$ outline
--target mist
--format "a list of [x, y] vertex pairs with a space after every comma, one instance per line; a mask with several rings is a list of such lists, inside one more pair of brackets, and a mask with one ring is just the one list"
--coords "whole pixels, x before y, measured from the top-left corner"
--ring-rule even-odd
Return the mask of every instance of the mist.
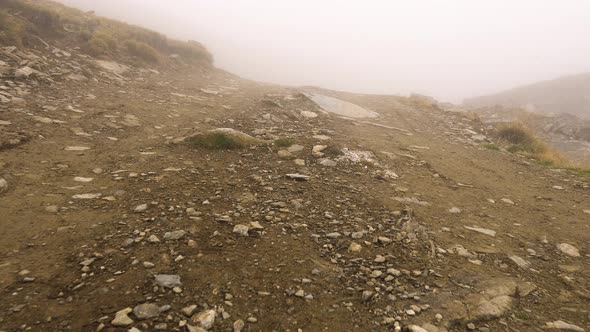
[[248, 1], [180, 0], [171, 1], [151, 0], [60, 0], [65, 4], [85, 10], [94, 10], [97, 14], [155, 30], [177, 39], [192, 39], [203, 43], [214, 54], [216, 66], [243, 77], [259, 81], [290, 85], [310, 85], [362, 93], [389, 94], [406, 94], [414, 92], [433, 96], [442, 101], [460, 102], [465, 98], [496, 92], [523, 84], [590, 71], [590, 40], [585, 36], [590, 29], [590, 2], [582, 0], [558, 1], [519, 0], [477, 1], [470, 0], [438, 1], [433, 0], [401, 1], [382, 0], [364, 1], [308, 0], [292, 1], [252, 0]]

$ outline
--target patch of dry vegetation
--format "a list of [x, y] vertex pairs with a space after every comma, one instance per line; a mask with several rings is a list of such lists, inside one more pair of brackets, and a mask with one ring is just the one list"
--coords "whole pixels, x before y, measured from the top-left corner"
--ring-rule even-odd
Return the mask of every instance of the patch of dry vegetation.
[[81, 45], [84, 50], [93, 56], [104, 57], [132, 57], [141, 61], [154, 63], [169, 57], [174, 54], [179, 55], [184, 62], [212, 65], [213, 59], [211, 55], [200, 43], [193, 41], [184, 42], [170, 39], [163, 35], [153, 31], [104, 18], [98, 17], [91, 13], [86, 13], [54, 2], [42, 0], [1, 0], [0, 5], [0, 44], [6, 46], [32, 46], [35, 41], [30, 36], [35, 35], [51, 40], [58, 39], [76, 46]]
[[528, 128], [523, 124], [518, 122], [507, 124], [499, 127], [497, 136], [501, 141], [510, 145], [508, 151], [515, 153], [519, 153], [537, 160], [545, 165], [560, 167], [570, 167], [574, 166], [570, 162], [558, 152], [541, 140]]

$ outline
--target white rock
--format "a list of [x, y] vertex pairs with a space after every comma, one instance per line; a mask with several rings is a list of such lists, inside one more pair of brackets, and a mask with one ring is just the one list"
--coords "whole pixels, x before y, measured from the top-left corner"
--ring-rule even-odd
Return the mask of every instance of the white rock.
[[0, 192], [2, 192], [8, 189], [8, 183], [5, 179], [1, 178], [0, 179]]
[[301, 111], [301, 116], [305, 118], [315, 118], [319, 115], [317, 113], [309, 111]]
[[74, 177], [74, 181], [79, 182], [86, 183], [90, 182], [94, 180], [94, 178], [80, 177]]
[[497, 232], [489, 229], [487, 229], [478, 227], [474, 227], [464, 226], [464, 228], [484, 234], [490, 236], [495, 237], [496, 233]]
[[207, 310], [199, 313], [193, 316], [191, 319], [192, 322], [207, 330], [211, 329], [213, 326], [215, 321], [216, 315], [216, 311], [214, 310]]
[[501, 201], [507, 204], [509, 204], [514, 205], [515, 203], [511, 200], [507, 198], [502, 198]]
[[354, 242], [352, 242], [349, 247], [348, 250], [350, 252], [359, 252], [362, 248], [362, 246]]
[[571, 245], [567, 243], [561, 243], [557, 245], [557, 248], [565, 254], [570, 256], [573, 257], [580, 257], [580, 254], [578, 249], [572, 245]]
[[449, 213], [456, 214], [458, 214], [462, 212], [462, 210], [456, 207], [453, 207], [449, 209]]
[[115, 314], [115, 318], [111, 321], [111, 324], [115, 326], [127, 326], [133, 323], [134, 321], [127, 315], [133, 311], [133, 309], [129, 307], [119, 311]]
[[235, 225], [233, 229], [233, 233], [243, 236], [248, 236], [249, 227], [245, 225], [239, 224], [237, 225]]
[[509, 257], [511, 260], [521, 268], [524, 269], [528, 269], [531, 265], [531, 263], [520, 257], [515, 255]]
[[85, 151], [90, 149], [90, 147], [82, 146], [69, 146], [64, 149], [66, 151]]
[[582, 328], [573, 324], [567, 323], [561, 320], [557, 320], [553, 322], [549, 322], [545, 323], [545, 328], [548, 329], [554, 329], [564, 331], [584, 332], [585, 330]]
[[290, 174], [286, 174], [286, 178], [287, 177], [294, 180], [301, 181], [308, 181], [310, 177], [311, 176], [304, 175], [302, 174], [292, 173]]
[[139, 213], [144, 212], [146, 209], [147, 211], [148, 205], [146, 204], [141, 204], [137, 206], [136, 206], [134, 210], [134, 212]]
[[556, 320], [558, 321], [551, 322], [547, 322], [545, 326], [546, 329], [555, 329], [565, 331], [583, 332], [586, 331], [582, 328], [572, 324], [570, 324], [560, 320]]
[[98, 193], [88, 193], [86, 194], [77, 194], [72, 196], [72, 198], [77, 199], [95, 199], [100, 198], [102, 194]]
[[15, 78], [19, 79], [20, 78], [27, 78], [35, 72], [33, 69], [27, 66], [20, 68], [15, 70]]

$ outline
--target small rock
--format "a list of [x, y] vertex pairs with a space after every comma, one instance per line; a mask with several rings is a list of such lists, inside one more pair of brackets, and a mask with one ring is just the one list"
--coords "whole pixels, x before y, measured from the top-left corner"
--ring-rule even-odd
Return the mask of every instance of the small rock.
[[511, 200], [507, 198], [502, 198], [501, 201], [507, 204], [514, 205], [516, 204]]
[[0, 179], [0, 193], [7, 190], [8, 188], [8, 183], [5, 179], [1, 178]]
[[350, 252], [359, 252], [362, 248], [362, 246], [354, 242], [352, 242], [349, 247], [348, 250]]
[[158, 305], [150, 303], [144, 303], [134, 307], [133, 312], [135, 316], [139, 319], [147, 319], [151, 318], [156, 317], [160, 314], [160, 309]]
[[182, 230], [175, 230], [177, 231], [167, 232], [165, 233], [163, 237], [164, 240], [178, 240], [182, 238], [183, 238], [186, 233], [186, 231]]
[[289, 174], [286, 174], [286, 177], [293, 180], [300, 181], [308, 181], [310, 178], [310, 176], [304, 175], [302, 174], [293, 173]]
[[137, 206], [136, 206], [134, 210], [134, 212], [139, 213], [143, 212], [147, 210], [148, 206], [147, 204], [141, 204]]
[[171, 288], [182, 286], [179, 275], [169, 275], [161, 274], [159, 275], [155, 275], [155, 280], [158, 285], [162, 287]]
[[301, 111], [300, 114], [302, 117], [312, 119], [312, 118], [316, 118], [318, 115], [317, 113], [309, 111]]
[[160, 241], [160, 240], [157, 236], [152, 234], [152, 235], [149, 236], [148, 241], [151, 243], [159, 243]]
[[290, 152], [287, 150], [279, 150], [277, 153], [277, 154], [281, 159], [288, 160], [295, 159], [295, 156]]
[[372, 299], [374, 293], [371, 291], [365, 290], [367, 291], [363, 291], [361, 296], [362, 300], [362, 301], [366, 302]]
[[557, 247], [560, 251], [569, 256], [574, 257], [580, 257], [580, 254], [578, 249], [572, 245], [571, 245], [567, 243], [559, 243]]
[[559, 320], [552, 322], [547, 322], [545, 326], [546, 329], [555, 329], [565, 331], [583, 332], [586, 331], [582, 328], [572, 324]]
[[249, 227], [245, 225], [239, 224], [237, 225], [235, 225], [233, 229], [233, 233], [237, 234], [241, 236], [248, 236]]
[[236, 320], [233, 324], [233, 331], [236, 332], [241, 332], [245, 326], [245, 322], [243, 320], [239, 319], [240, 320]]
[[47, 206], [45, 209], [46, 212], [53, 213], [57, 213], [59, 210], [60, 209], [56, 206], [52, 205], [51, 206]]
[[206, 330], [208, 330], [212, 328], [214, 324], [216, 316], [216, 311], [214, 310], [206, 310], [192, 316], [191, 321], [195, 324], [201, 327]]
[[94, 180], [94, 178], [84, 177], [74, 177], [74, 181], [79, 182], [86, 183], [90, 182]]
[[119, 311], [115, 314], [115, 318], [111, 321], [111, 324], [115, 326], [127, 326], [133, 323], [134, 321], [127, 315], [133, 311], [133, 309], [129, 308], [129, 307]]
[[379, 237], [378, 238], [378, 242], [385, 244], [393, 242], [393, 240], [389, 238], [385, 237], [381, 237], [383, 236]]
[[192, 316], [194, 312], [197, 307], [197, 305], [191, 305], [182, 309], [183, 314], [187, 316], [188, 317]]
[[493, 237], [495, 237], [496, 233], [497, 232], [489, 229], [487, 229], [478, 227], [474, 227], [464, 226], [464, 228], [484, 234]]
[[515, 255], [509, 257], [513, 262], [521, 268], [524, 269], [528, 269], [531, 265], [531, 263], [520, 257]]
[[462, 210], [456, 207], [451, 207], [453, 208], [449, 209], [449, 213], [456, 214], [458, 214], [462, 212]]

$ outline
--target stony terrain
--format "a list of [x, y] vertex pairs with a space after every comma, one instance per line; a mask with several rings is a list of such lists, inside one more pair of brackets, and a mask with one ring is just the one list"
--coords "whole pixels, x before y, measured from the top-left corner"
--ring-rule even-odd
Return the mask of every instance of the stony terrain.
[[[0, 331], [467, 331], [586, 331], [590, 330], [590, 179], [567, 171], [547, 168], [513, 154], [483, 148], [491, 139], [479, 121], [401, 97], [361, 95], [307, 88], [293, 88], [253, 83], [213, 68], [128, 66], [109, 61], [97, 61], [73, 48], [49, 46], [32, 49], [2, 47], [0, 53]], [[220, 127], [228, 137], [246, 133], [247, 146], [235, 149], [212, 149], [189, 143], [191, 137]], [[376, 117], [350, 112], [344, 117], [320, 108], [314, 95], [334, 103], [346, 101]]]

